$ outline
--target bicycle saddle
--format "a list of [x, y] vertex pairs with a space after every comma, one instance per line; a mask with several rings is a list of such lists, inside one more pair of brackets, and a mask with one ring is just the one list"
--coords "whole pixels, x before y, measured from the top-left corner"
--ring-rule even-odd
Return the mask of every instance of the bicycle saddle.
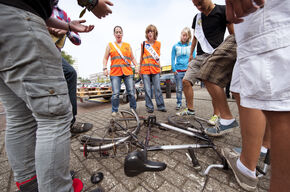
[[126, 156], [124, 164], [124, 170], [125, 174], [129, 177], [133, 177], [138, 175], [139, 174], [147, 171], [154, 172], [159, 171], [163, 171], [168, 166], [164, 163], [160, 162], [149, 161], [151, 160], [146, 159], [145, 151], [134, 151], [132, 152]]

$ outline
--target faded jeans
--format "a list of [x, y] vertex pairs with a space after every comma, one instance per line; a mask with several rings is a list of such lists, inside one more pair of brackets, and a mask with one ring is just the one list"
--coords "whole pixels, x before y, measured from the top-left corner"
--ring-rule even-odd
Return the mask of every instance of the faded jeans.
[[119, 104], [119, 99], [121, 84], [122, 78], [124, 81], [125, 86], [128, 94], [129, 104], [130, 102], [130, 108], [136, 110], [136, 106], [137, 107], [135, 98], [134, 93], [134, 88], [133, 83], [134, 83], [133, 79], [133, 75], [129, 75], [129, 76], [124, 75], [122, 76], [110, 76], [110, 78], [112, 86], [113, 94], [111, 99], [112, 107], [112, 112], [118, 112]]
[[66, 192], [73, 191], [72, 186], [72, 181], [69, 170], [70, 150], [70, 125], [72, 118], [71, 106], [66, 82], [63, 73], [61, 63], [61, 56], [51, 39], [43, 19], [29, 12], [9, 6], [4, 5], [0, 3], [0, 94], [0, 100], [4, 106], [7, 120], [5, 142], [9, 163], [14, 173], [14, 180], [18, 182], [24, 182], [37, 174], [38, 188], [40, 192]]
[[182, 105], [182, 92], [183, 88], [182, 83], [183, 77], [185, 76], [185, 72], [178, 72], [178, 73], [174, 75], [176, 82], [176, 91], [177, 105]]
[[152, 84], [154, 88], [155, 94], [155, 98], [158, 111], [159, 110], [161, 110], [165, 109], [165, 105], [164, 102], [160, 85], [160, 75], [159, 73], [157, 74], [142, 74], [143, 84], [144, 82], [145, 96], [146, 108], [152, 110], [154, 110], [154, 106], [152, 100], [152, 90], [151, 81], [152, 79]]

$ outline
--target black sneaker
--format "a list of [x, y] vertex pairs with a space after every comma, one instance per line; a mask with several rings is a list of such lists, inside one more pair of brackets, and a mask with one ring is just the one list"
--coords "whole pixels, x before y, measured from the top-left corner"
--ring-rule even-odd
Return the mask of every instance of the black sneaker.
[[90, 123], [85, 123], [75, 122], [71, 127], [71, 133], [77, 134], [75, 133], [81, 133], [89, 131], [91, 128], [92, 130], [93, 125]]

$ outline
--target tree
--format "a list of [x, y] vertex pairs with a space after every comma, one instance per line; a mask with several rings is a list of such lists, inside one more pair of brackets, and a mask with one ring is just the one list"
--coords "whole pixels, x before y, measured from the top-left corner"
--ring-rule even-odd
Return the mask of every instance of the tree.
[[88, 78], [84, 79], [86, 78], [78, 77], [79, 82], [83, 84], [90, 84], [91, 82]]
[[61, 51], [61, 54], [64, 59], [71, 65], [72, 65], [76, 62], [75, 61], [72, 57], [72, 56], [68, 54], [64, 51]]

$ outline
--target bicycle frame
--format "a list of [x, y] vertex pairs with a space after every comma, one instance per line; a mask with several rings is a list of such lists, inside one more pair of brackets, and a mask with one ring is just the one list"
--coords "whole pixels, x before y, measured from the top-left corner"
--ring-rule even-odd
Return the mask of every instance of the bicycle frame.
[[[216, 147], [209, 137], [201, 131], [199, 130], [194, 131], [190, 130], [186, 130], [164, 123], [160, 123], [156, 122], [156, 117], [154, 116], [150, 116], [145, 121], [147, 124], [148, 129], [150, 128], [149, 127], [154, 125], [168, 129], [180, 133], [196, 138], [197, 138], [207, 143], [205, 144], [193, 144], [171, 145], [148, 146], [148, 139], [150, 138], [146, 138], [146, 144], [144, 145], [139, 143], [142, 149], [142, 151], [152, 151], [173, 150], [192, 149], [210, 148], [214, 150], [220, 158], [222, 162], [222, 164], [217, 166], [215, 165], [209, 166], [204, 174], [204, 175], [208, 174], [209, 170], [214, 167], [227, 168], [225, 159], [223, 157], [216, 149]], [[80, 148], [80, 150], [86, 153], [89, 152], [95, 152], [102, 151], [110, 149], [119, 144], [123, 143], [129, 139], [133, 138], [133, 139], [137, 140], [139, 138], [135, 135], [131, 134], [125, 138], [118, 140], [113, 143], [97, 146], [94, 147], [90, 146], [85, 146]], [[193, 151], [189, 153], [192, 155], [190, 156], [194, 167], [198, 167], [199, 165], [198, 161], [195, 156]], [[150, 120], [149, 118], [155, 118], [155, 120]], [[96, 141], [99, 139], [93, 138], [91, 139], [96, 139]], [[147, 157], [147, 155], [144, 156]]]

